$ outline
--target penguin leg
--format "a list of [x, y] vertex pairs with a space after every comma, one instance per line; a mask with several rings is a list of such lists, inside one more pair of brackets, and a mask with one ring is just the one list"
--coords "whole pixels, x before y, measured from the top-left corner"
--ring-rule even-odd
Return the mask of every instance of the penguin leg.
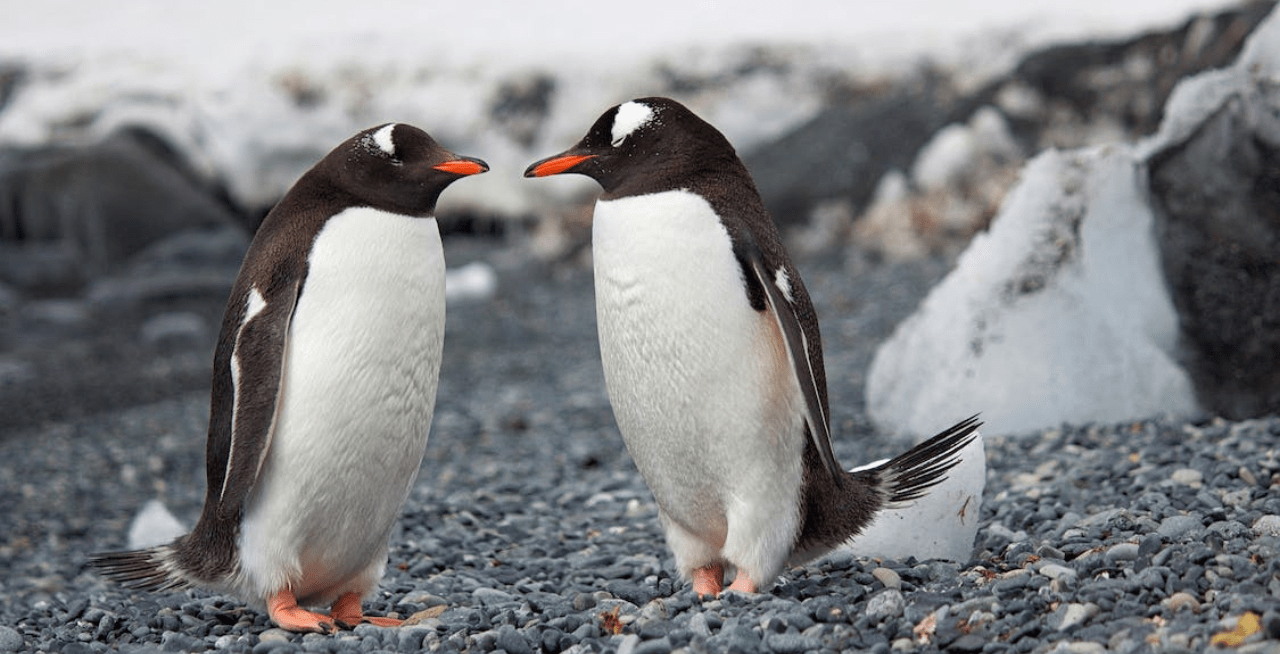
[[723, 560], [717, 547], [711, 545], [702, 537], [685, 529], [669, 517], [663, 509], [659, 508], [659, 516], [665, 532], [667, 541], [675, 557], [676, 567], [684, 577], [692, 580], [695, 592], [701, 596], [716, 596], [723, 587]]
[[355, 592], [348, 592], [339, 597], [332, 607], [329, 615], [337, 624], [350, 628], [361, 623], [368, 623], [381, 627], [399, 627], [403, 621], [398, 619], [385, 617], [365, 616], [362, 610], [362, 594]]
[[332, 633], [338, 630], [329, 616], [308, 611], [298, 606], [296, 598], [292, 592], [286, 589], [278, 592], [267, 599], [267, 609], [270, 619], [277, 625], [283, 629], [296, 632], [309, 632]]
[[759, 592], [761, 586], [768, 587], [782, 571], [795, 543], [795, 536], [799, 531], [797, 503], [789, 503], [763, 493], [753, 497], [749, 495], [752, 489], [742, 488], [737, 490], [744, 500], [733, 503], [728, 510], [728, 532], [723, 549], [723, 558], [737, 569], [735, 579], [729, 589], [753, 593]]

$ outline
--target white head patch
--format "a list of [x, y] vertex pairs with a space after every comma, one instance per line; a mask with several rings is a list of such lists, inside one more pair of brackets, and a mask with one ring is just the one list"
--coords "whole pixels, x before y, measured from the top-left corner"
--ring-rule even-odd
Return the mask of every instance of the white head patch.
[[611, 132], [612, 139], [611, 144], [615, 147], [620, 146], [626, 138], [640, 128], [650, 123], [654, 117], [654, 110], [647, 105], [632, 101], [621, 104], [617, 110]]
[[396, 154], [396, 149], [392, 135], [396, 124], [392, 123], [385, 126], [376, 131], [372, 136], [373, 144], [389, 156], [394, 157]]

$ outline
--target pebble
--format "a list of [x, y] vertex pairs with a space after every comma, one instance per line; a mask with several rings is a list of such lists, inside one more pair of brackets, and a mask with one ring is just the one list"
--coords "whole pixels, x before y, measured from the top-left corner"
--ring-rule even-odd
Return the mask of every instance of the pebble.
[[1135, 560], [1139, 554], [1139, 543], [1125, 543], [1119, 543], [1110, 547], [1107, 551], [1105, 557], [1109, 563], [1125, 562]]
[[289, 642], [292, 638], [293, 634], [291, 632], [278, 628], [270, 628], [259, 634], [259, 641]]
[[1252, 525], [1252, 529], [1256, 534], [1276, 537], [1280, 537], [1280, 515], [1265, 515], [1256, 519]]
[[1081, 624], [1099, 613], [1099, 606], [1091, 603], [1069, 603], [1062, 606], [1055, 612], [1051, 623], [1056, 622], [1056, 630], [1065, 631]]
[[894, 589], [886, 589], [871, 597], [867, 603], [866, 610], [867, 615], [881, 620], [902, 615], [905, 607], [905, 600], [902, 592]]
[[1189, 608], [1194, 612], [1200, 611], [1200, 602], [1192, 595], [1186, 592], [1179, 591], [1171, 595], [1161, 603], [1175, 613], [1182, 608]]
[[1182, 468], [1174, 471], [1170, 477], [1174, 482], [1196, 488], [1201, 488], [1203, 480], [1203, 475], [1200, 471], [1189, 468]]
[[[1280, 436], [1280, 418], [1204, 423], [1152, 422], [1064, 427], [1019, 437], [992, 438], [987, 444], [988, 478], [972, 560], [947, 563], [831, 556], [785, 572], [767, 592], [698, 600], [675, 568], [650, 496], [618, 438], [598, 362], [581, 351], [595, 337], [589, 269], [522, 289], [504, 273], [500, 304], [483, 300], [452, 305], [439, 401], [423, 470], [392, 534], [386, 574], [365, 605], [372, 614], [412, 615], [434, 605], [448, 608], [416, 627], [393, 630], [367, 626], [326, 637], [280, 633], [258, 609], [218, 593], [148, 593], [129, 591], [84, 569], [83, 554], [121, 546], [129, 521], [148, 500], [159, 496], [185, 521], [200, 515], [208, 403], [207, 388], [189, 397], [62, 422], [0, 439], [1, 485], [23, 501], [9, 504], [0, 520], [9, 535], [0, 616], [0, 650], [90, 653], [120, 649], [327, 652], [442, 651], [623, 652], [916, 651], [912, 630], [929, 614], [937, 617], [932, 650], [998, 653], [1098, 651], [1099, 642], [1115, 651], [1203, 651], [1220, 618], [1255, 611], [1268, 635], [1280, 628], [1280, 535], [1271, 535], [1280, 497], [1263, 489], [1280, 470], [1271, 446]], [[902, 447], [875, 435], [857, 410], [833, 404], [837, 456], [852, 463], [895, 455]], [[806, 285], [820, 302], [840, 297], [855, 312], [895, 293], [876, 293], [891, 285], [849, 285], [845, 264], [835, 261], [826, 276], [806, 274]], [[867, 324], [828, 314], [832, 371], [854, 368], [842, 350]], [[847, 375], [832, 375], [833, 396], [861, 397]], [[1200, 489], [1169, 480], [1181, 468], [1201, 470]], [[1259, 481], [1246, 500], [1240, 467], [1248, 467]], [[1015, 475], [1041, 469], [1028, 487], [1014, 487]], [[527, 342], [555, 328], [555, 337]]]
[[1042, 575], [1055, 580], [1065, 578], [1073, 579], [1077, 577], [1076, 571], [1069, 567], [1057, 564], [1046, 564], [1039, 567], [1038, 572]]
[[1175, 515], [1164, 519], [1160, 524], [1158, 531], [1159, 535], [1171, 540], [1176, 540], [1189, 533], [1202, 528], [1202, 523], [1200, 519], [1191, 515]]
[[21, 650], [24, 645], [24, 640], [21, 634], [16, 630], [7, 626], [0, 626], [0, 652], [15, 652]]
[[888, 589], [901, 589], [902, 583], [900, 575], [891, 569], [883, 567], [878, 567], [873, 569], [871, 574]]
[[1062, 646], [1062, 649], [1071, 654], [1104, 654], [1107, 650], [1106, 646], [1100, 643], [1085, 641], [1068, 642]]
[[812, 650], [819, 649], [822, 644], [818, 641], [800, 634], [784, 633], [770, 633], [763, 640], [765, 647], [771, 652], [779, 654], [800, 654]]

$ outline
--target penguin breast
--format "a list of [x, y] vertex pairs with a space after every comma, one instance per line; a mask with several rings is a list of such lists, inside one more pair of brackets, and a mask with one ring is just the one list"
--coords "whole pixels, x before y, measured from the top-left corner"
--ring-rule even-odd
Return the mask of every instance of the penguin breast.
[[724, 530], [726, 507], [739, 493], [738, 484], [777, 484], [777, 497], [796, 497], [803, 437], [794, 438], [799, 422], [799, 387], [790, 371], [774, 318], [750, 307], [743, 274], [724, 223], [705, 199], [687, 190], [599, 201], [593, 221], [593, 251], [601, 354], [611, 403], [627, 447], [658, 502], [672, 519], [713, 539]]
[[433, 412], [444, 331], [444, 259], [436, 222], [357, 207], [333, 216], [315, 238], [308, 262], [308, 271], [291, 326], [276, 427], [257, 485], [249, 500], [241, 533], [241, 567], [255, 594], [270, 593], [282, 587], [293, 587], [300, 600], [323, 602], [368, 583], [374, 569], [380, 577], [389, 533], [415, 479], [424, 453]]

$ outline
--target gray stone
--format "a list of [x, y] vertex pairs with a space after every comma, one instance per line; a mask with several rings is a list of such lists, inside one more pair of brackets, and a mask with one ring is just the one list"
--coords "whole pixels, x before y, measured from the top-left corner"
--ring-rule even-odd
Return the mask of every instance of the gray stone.
[[474, 590], [472, 594], [475, 599], [482, 605], [487, 606], [515, 601], [515, 597], [509, 593], [496, 589], [482, 587]]
[[24, 644], [24, 640], [21, 634], [16, 630], [11, 627], [5, 626], [0, 626], [0, 652], [15, 652], [20, 650]]
[[1138, 543], [1119, 543], [1108, 548], [1105, 555], [1107, 561], [1113, 563], [1117, 562], [1132, 561], [1138, 557], [1139, 547]]
[[900, 589], [902, 585], [901, 578], [899, 574], [891, 569], [882, 567], [877, 567], [870, 573], [888, 589]]
[[1059, 631], [1065, 631], [1081, 624], [1099, 613], [1099, 607], [1092, 603], [1068, 603], [1059, 607], [1050, 618], [1049, 624]]
[[887, 589], [875, 595], [866, 604], [866, 614], [874, 618], [880, 619], [901, 616], [905, 608], [905, 600], [903, 595], [900, 591], [893, 589]]
[[1253, 531], [1259, 535], [1275, 536], [1280, 537], [1280, 515], [1264, 515], [1254, 521], [1252, 527]]
[[804, 652], [821, 648], [821, 642], [797, 633], [772, 633], [765, 636], [764, 641], [767, 650], [780, 654], [800, 654]]
[[1203, 528], [1201, 521], [1198, 517], [1187, 515], [1171, 516], [1162, 520], [1158, 531], [1159, 535], [1172, 540], [1178, 539], [1189, 533], [1199, 530]]

